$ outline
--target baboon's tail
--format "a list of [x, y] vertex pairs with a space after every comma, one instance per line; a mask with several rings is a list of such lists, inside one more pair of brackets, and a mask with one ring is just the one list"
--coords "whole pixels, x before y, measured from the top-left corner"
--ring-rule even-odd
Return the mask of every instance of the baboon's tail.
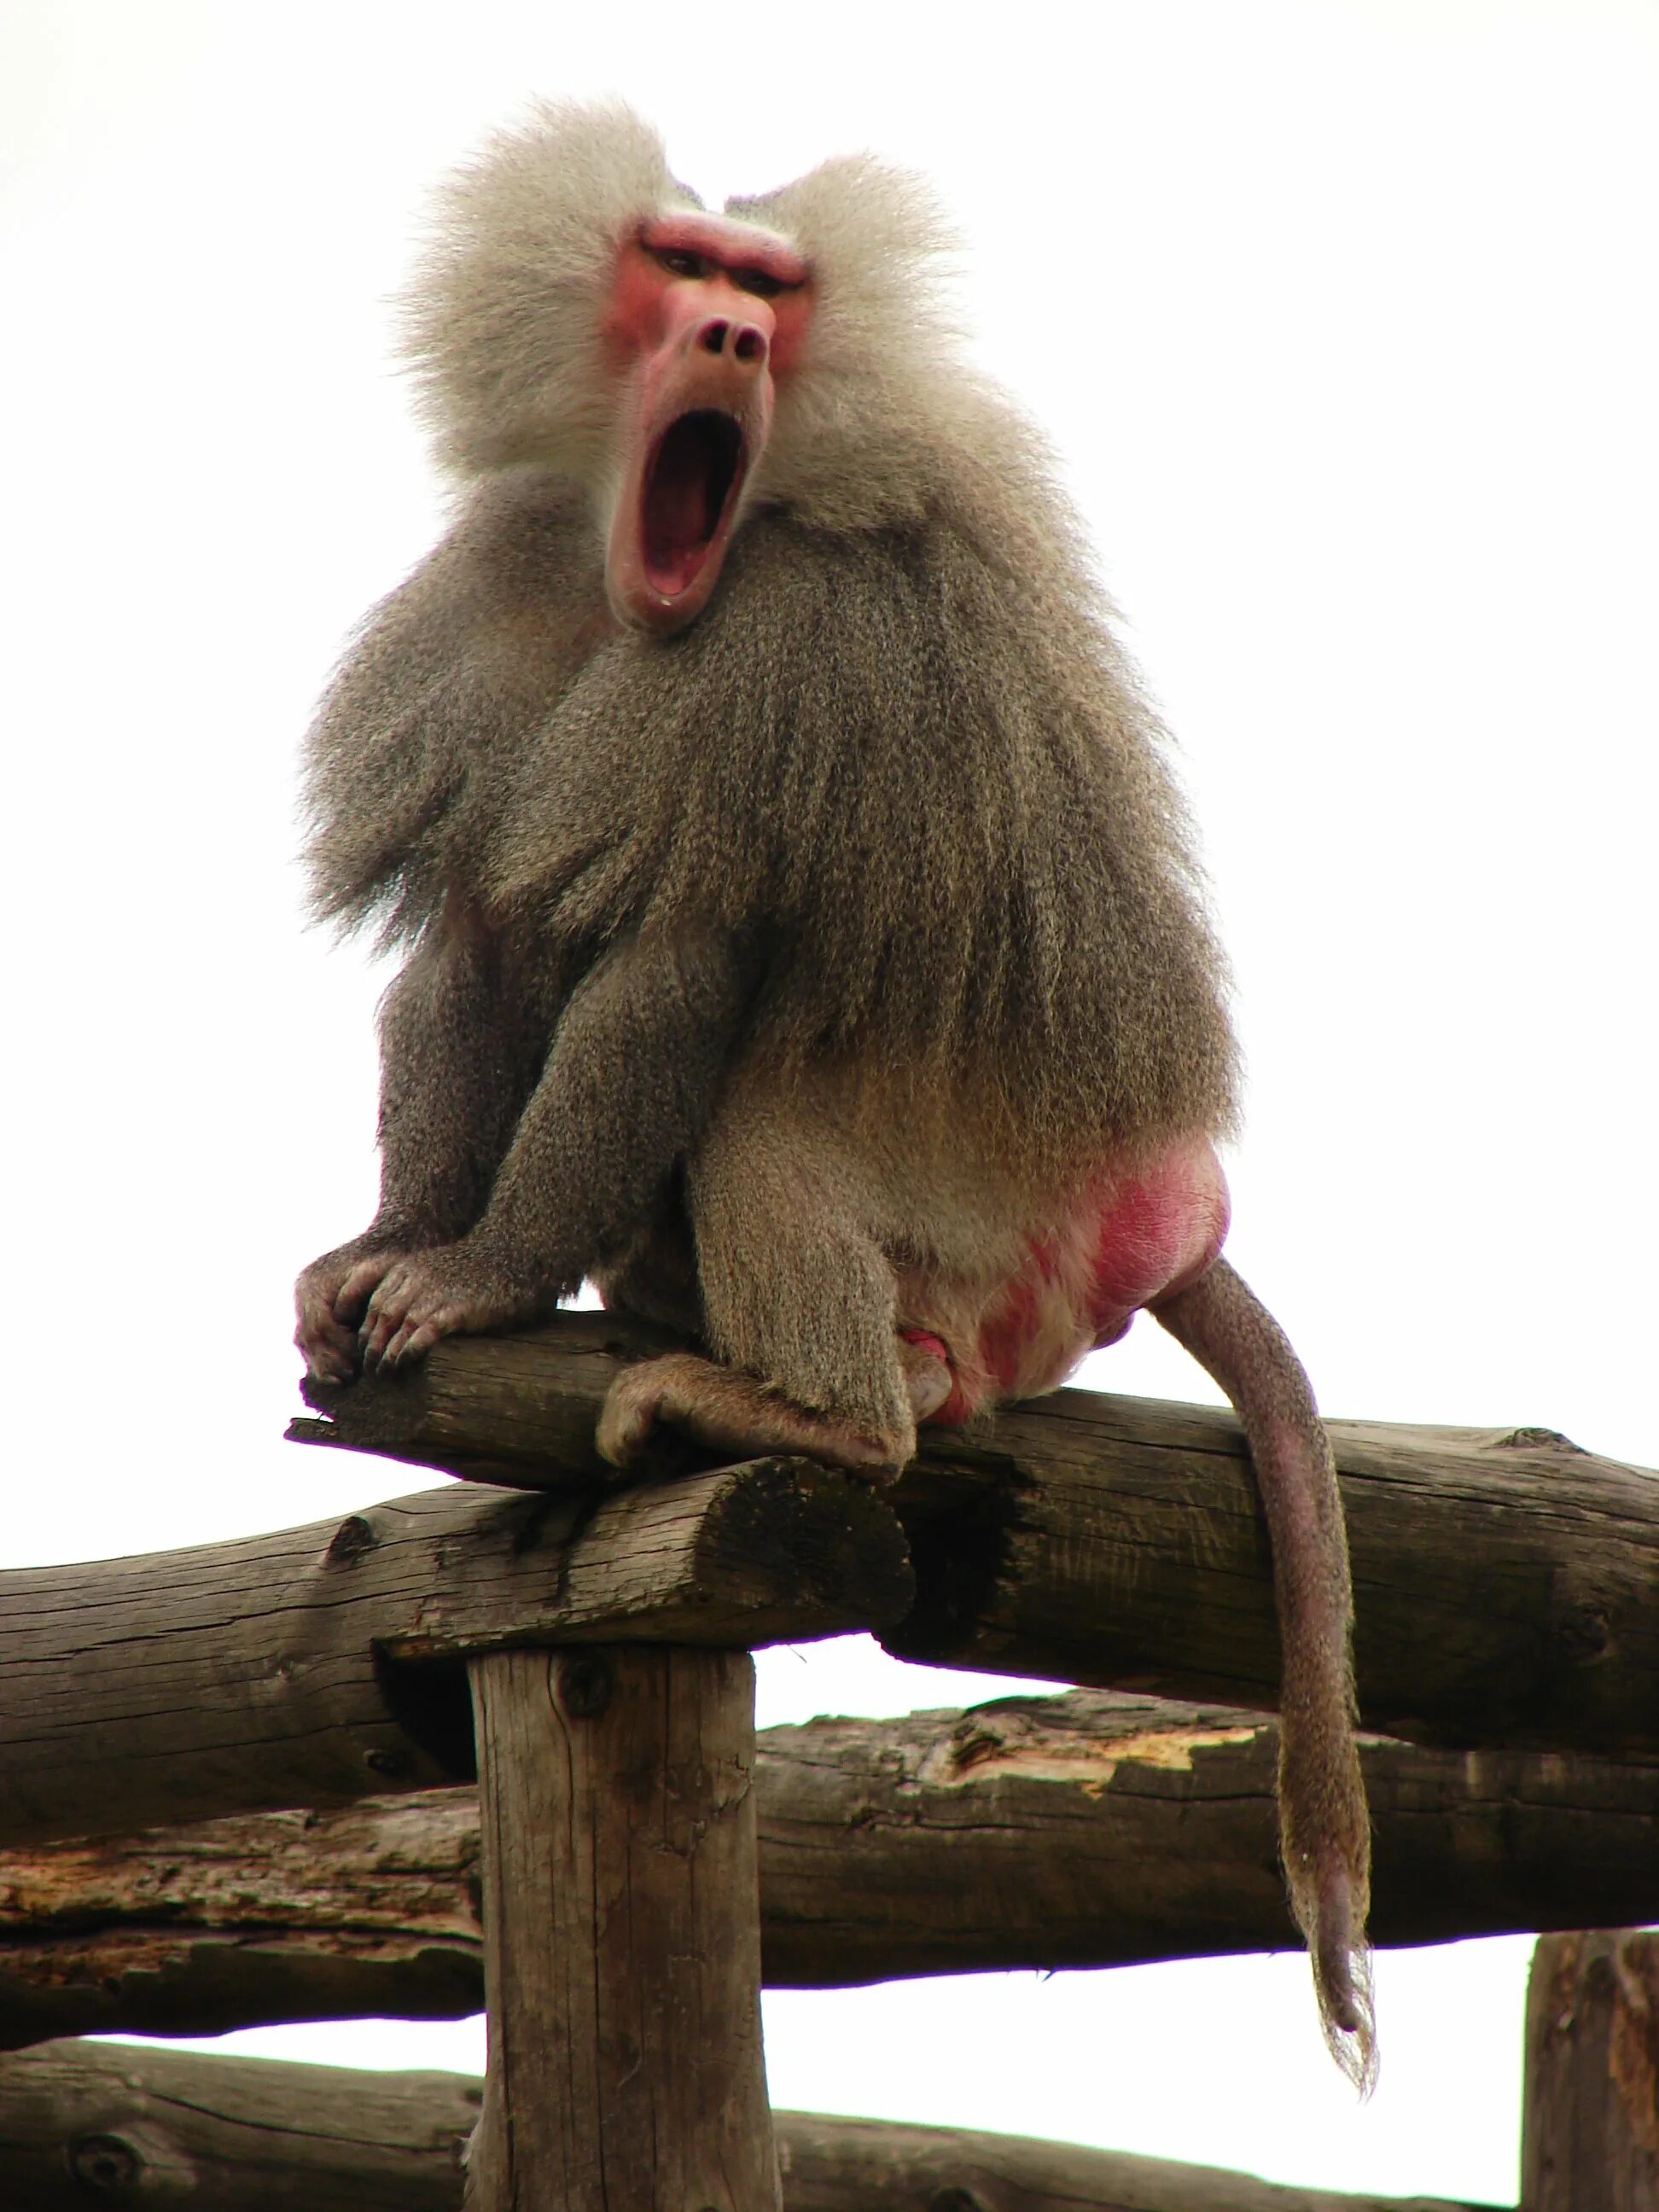
[[1375, 2085], [1376, 2055], [1365, 1921], [1369, 1911], [1370, 1822], [1353, 1733], [1355, 1711], [1351, 1657], [1352, 1596], [1346, 1533], [1333, 1456], [1306, 1374], [1282, 1330], [1229, 1264], [1218, 1259], [1196, 1282], [1152, 1308], [1158, 1318], [1226, 1393], [1246, 1432], [1269, 1537], [1281, 1648], [1281, 1722], [1279, 1789], [1281, 1850], [1292, 1911], [1309, 1946], [1324, 2033], [1332, 2054], [1364, 2095]]

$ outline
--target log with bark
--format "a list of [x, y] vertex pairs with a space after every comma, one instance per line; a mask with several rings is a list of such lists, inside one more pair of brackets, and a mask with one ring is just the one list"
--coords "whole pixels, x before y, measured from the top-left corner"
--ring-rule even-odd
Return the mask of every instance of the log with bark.
[[[492, 1645], [628, 1638], [730, 1645], [884, 1626], [890, 1649], [915, 1658], [1261, 1707], [1273, 1702], [1279, 1661], [1265, 1547], [1237, 1425], [1222, 1413], [1068, 1391], [1004, 1414], [975, 1435], [937, 1435], [892, 1495], [913, 1558], [885, 1498], [805, 1462], [773, 1461], [609, 1491], [530, 1454], [534, 1414], [553, 1443], [590, 1418], [605, 1374], [566, 1353], [594, 1319], [575, 1316], [547, 1331], [447, 1344], [380, 1409], [381, 1431], [398, 1407], [412, 1455], [444, 1401], [449, 1456], [471, 1465], [455, 1437], [459, 1420], [563, 1487], [537, 1492], [475, 1486], [422, 1493], [313, 1528], [153, 1557], [0, 1576], [0, 1844], [435, 1785], [469, 1770], [470, 1715], [459, 1656]], [[1498, 1435], [1335, 1425], [1358, 1587], [1358, 1691], [1370, 1725], [1413, 1740], [1641, 1758], [1659, 1756], [1659, 1481], [1529, 1431]], [[336, 1427], [378, 1401], [378, 1383], [337, 1395]]]
[[[481, 2084], [452, 2074], [393, 2074], [68, 2042], [0, 2060], [0, 2201], [36, 2212], [82, 2212], [90, 2201], [141, 2203], [155, 2212], [461, 2212], [463, 2145], [477, 2113]], [[1270, 2185], [1243, 2175], [1031, 2139], [785, 2112], [774, 2115], [786, 2212], [1474, 2212], [1440, 2200], [1400, 2200]]]
[[[1090, 1691], [881, 1721], [825, 1720], [763, 1732], [756, 1767], [764, 1978], [774, 1986], [842, 1986], [901, 1976], [1022, 1967], [1095, 1967], [1293, 1944], [1275, 1861], [1274, 1725], [1269, 1717]], [[276, 1814], [0, 1854], [0, 2046], [88, 2031], [198, 2034], [264, 2022], [362, 2016], [457, 2017], [482, 2005], [477, 1806], [471, 1790], [457, 1789], [378, 1800], [336, 1812]], [[1361, 1748], [1376, 1824], [1376, 1936], [1382, 1943], [1413, 1944], [1562, 1924], [1659, 1918], [1659, 1768], [1525, 1753], [1456, 1753], [1369, 1738]]]
[[[883, 1639], [899, 1656], [944, 1664], [1266, 1708], [1276, 1700], [1279, 1667], [1265, 1542], [1238, 1424], [1224, 1411], [1069, 1390], [1006, 1411], [967, 1431], [931, 1431], [895, 1495], [917, 1571], [915, 1606]], [[1467, 1747], [1510, 1746], [1618, 1756], [1659, 1755], [1659, 1477], [1588, 1455], [1545, 1428], [1479, 1431], [1332, 1422], [1355, 1564], [1358, 1689], [1365, 1724], [1391, 1735]], [[604, 1315], [566, 1314], [543, 1328], [504, 1337], [448, 1340], [410, 1374], [310, 1394], [319, 1415], [295, 1424], [295, 1436], [536, 1485], [561, 1486], [590, 1468], [592, 1418], [612, 1376], [655, 1342]]]
[[803, 1461], [769, 1461], [623, 1490], [570, 1489], [557, 1497], [453, 1484], [309, 1528], [187, 1551], [0, 1575], [0, 1845], [267, 1808], [323, 1805], [449, 1781], [472, 1771], [471, 1714], [460, 1655], [516, 1644], [634, 1640], [732, 1648], [843, 1632], [902, 1613], [912, 1590], [903, 1540], [888, 1505], [865, 1486]]

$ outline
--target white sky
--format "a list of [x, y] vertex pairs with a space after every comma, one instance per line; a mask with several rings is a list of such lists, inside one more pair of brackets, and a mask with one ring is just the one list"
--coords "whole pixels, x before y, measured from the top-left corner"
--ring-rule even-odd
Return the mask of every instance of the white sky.
[[[385, 314], [427, 181], [530, 95], [620, 90], [665, 127], [679, 173], [708, 193], [769, 184], [863, 145], [930, 173], [969, 231], [985, 356], [1059, 443], [1137, 653], [1176, 730], [1236, 969], [1250, 1086], [1231, 1251], [1291, 1331], [1330, 1412], [1401, 1420], [1550, 1425], [1611, 1455], [1659, 1462], [1652, 1380], [1653, 842], [1659, 394], [1659, 12], [1610, 0], [1044, 3], [991, 10], [842, 0], [827, 12], [537, 6], [9, 0], [0, 20], [7, 842], [9, 1438], [17, 1455], [3, 1541], [12, 1565], [201, 1541], [318, 1517], [411, 1487], [407, 1470], [289, 1447], [290, 1278], [372, 1209], [374, 974], [301, 928], [291, 857], [294, 747], [345, 629], [430, 542], [438, 502], [384, 352]], [[1033, 2132], [1244, 2167], [1287, 2182], [1513, 2200], [1524, 1941], [1382, 1958], [1383, 2086], [1359, 2112], [1322, 2053], [1299, 1959], [945, 1983], [768, 2000], [775, 2102]], [[897, 1668], [859, 1643], [763, 1659], [762, 1720], [962, 1702], [975, 1686]], [[482, 2063], [479, 2029], [386, 2026], [250, 2033], [246, 2046], [362, 2063]], [[1090, 1379], [1166, 1395], [1210, 1395], [1198, 1373], [1145, 1326]]]

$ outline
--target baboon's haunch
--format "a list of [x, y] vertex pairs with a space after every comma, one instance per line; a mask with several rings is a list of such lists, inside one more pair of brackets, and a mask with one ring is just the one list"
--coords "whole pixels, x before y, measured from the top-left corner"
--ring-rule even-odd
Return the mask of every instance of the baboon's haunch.
[[311, 859], [320, 914], [380, 926], [408, 955], [381, 1014], [383, 1197], [374, 1223], [300, 1278], [298, 1342], [320, 1377], [416, 1358], [444, 1334], [526, 1320], [592, 1277], [610, 1304], [672, 1325], [689, 1348], [625, 1374], [604, 1412], [601, 1448], [622, 1462], [665, 1419], [733, 1451], [801, 1450], [880, 1478], [911, 1456], [917, 1425], [1052, 1387], [1147, 1308], [1223, 1385], [1245, 1423], [1271, 1536], [1284, 1646], [1282, 1802], [1285, 1863], [1334, 2050], [1361, 2081], [1373, 2063], [1365, 1969], [1368, 1821], [1351, 1735], [1348, 1565], [1332, 1462], [1306, 1380], [1288, 1344], [1219, 1254], [1228, 1200], [1212, 1146], [1233, 1117], [1234, 1059], [1220, 977], [1154, 720], [1113, 641], [1039, 440], [959, 356], [934, 290], [943, 227], [919, 185], [863, 159], [832, 162], [773, 195], [708, 213], [669, 176], [658, 138], [621, 109], [550, 109], [454, 179], [411, 307], [410, 346], [442, 458], [465, 485], [451, 533], [368, 622], [325, 701], [310, 748]]

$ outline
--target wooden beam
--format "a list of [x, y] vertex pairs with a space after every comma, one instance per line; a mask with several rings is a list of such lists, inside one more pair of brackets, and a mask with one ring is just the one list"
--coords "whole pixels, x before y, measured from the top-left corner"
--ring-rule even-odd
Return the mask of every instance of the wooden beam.
[[1405, 2200], [1273, 2185], [1239, 2172], [1020, 2137], [785, 2112], [777, 2116], [787, 2212], [1476, 2212], [1476, 2209], [1429, 2198]]
[[[799, 1462], [770, 1462], [605, 1493], [586, 1486], [547, 1496], [473, 1487], [428, 1492], [307, 1529], [153, 1558], [15, 1572], [0, 1578], [0, 1844], [128, 1828], [162, 1817], [349, 1800], [369, 1790], [432, 1785], [465, 1771], [469, 1727], [455, 1673], [403, 1668], [491, 1644], [617, 1638], [726, 1644], [825, 1634], [904, 1613], [907, 1575], [888, 1505], [866, 1488]], [[1237, 1430], [1226, 1415], [1069, 1393], [1006, 1415], [979, 1440], [935, 1440], [896, 1493], [917, 1560], [918, 1601], [886, 1640], [908, 1656], [1260, 1705], [1271, 1702], [1278, 1662], [1263, 1546]], [[1372, 1723], [1419, 1740], [1651, 1757], [1659, 1747], [1659, 1482], [1525, 1431], [1505, 1437], [1337, 1426], [1358, 1584], [1360, 1698]]]
[[[1222, 1410], [1066, 1389], [962, 1431], [926, 1431], [921, 1454], [895, 1492], [919, 1573], [915, 1609], [884, 1640], [906, 1659], [1264, 1707], [1276, 1698], [1279, 1662], [1265, 1547], [1238, 1424]], [[1582, 1451], [1548, 1429], [1419, 1429], [1337, 1420], [1331, 1426], [1355, 1561], [1359, 1707], [1370, 1728], [1412, 1740], [1634, 1755], [1659, 1752], [1659, 1616], [1650, 1599], [1659, 1568], [1659, 1479]], [[321, 1417], [295, 1423], [295, 1437], [398, 1455], [459, 1472], [511, 1462], [514, 1479], [559, 1486], [590, 1464], [592, 1419], [611, 1377], [655, 1341], [603, 1314], [562, 1314], [543, 1328], [499, 1338], [451, 1338], [417, 1373], [309, 1394]]]
[[[1592, 1455], [1547, 1432], [1407, 1429], [1332, 1423], [1354, 1568], [1357, 1686], [1364, 1724], [1394, 1737], [1468, 1747], [1503, 1746], [1635, 1758], [1659, 1753], [1659, 1479]], [[1237, 1425], [1222, 1412], [1064, 1392], [1003, 1416], [986, 1448], [1001, 1522], [972, 1499], [939, 1529], [909, 1524], [920, 1585], [917, 1612], [885, 1640], [903, 1656], [1262, 1706], [1275, 1702], [1279, 1658], [1264, 1539]], [[994, 1571], [976, 1593], [968, 1587], [975, 1542]]]
[[[757, 1765], [764, 1979], [773, 1986], [829, 1986], [951, 1971], [1100, 1966], [1291, 1944], [1275, 1862], [1273, 1722], [1261, 1716], [1091, 1691], [878, 1722], [827, 1720], [763, 1733]], [[94, 1843], [64, 1843], [0, 1854], [0, 2047], [74, 2033], [206, 2033], [269, 2021], [366, 2016], [456, 2017], [483, 2003], [476, 1796], [455, 1789], [374, 1801], [335, 1812], [270, 1814]], [[1524, 1930], [1582, 1917], [1623, 1924], [1659, 1919], [1659, 1768], [1533, 1753], [1443, 1752], [1368, 1738], [1361, 1752], [1375, 1822], [1376, 1937], [1386, 1945]]]
[[546, 1324], [503, 1335], [443, 1340], [417, 1364], [339, 1387], [305, 1378], [301, 1394], [318, 1418], [296, 1419], [289, 1431], [292, 1441], [331, 1444], [453, 1472], [472, 1479], [545, 1489], [611, 1474], [592, 1447], [597, 1410], [611, 1382], [625, 1366], [668, 1343], [652, 1330], [601, 1314], [565, 1311]]
[[912, 1590], [902, 1535], [888, 1505], [868, 1487], [802, 1462], [759, 1462], [665, 1484], [548, 1496], [453, 1484], [301, 1529], [199, 1549], [0, 1575], [0, 1844], [124, 1831], [161, 1820], [343, 1802], [392, 1789], [432, 1786], [471, 1771], [471, 1725], [460, 1672], [418, 1664], [491, 1647], [612, 1638], [739, 1647], [831, 1634], [897, 1616]]
[[[1237, 1423], [1220, 1410], [1065, 1390], [962, 1432], [933, 1431], [895, 1493], [919, 1576], [915, 1607], [884, 1639], [900, 1656], [1064, 1681], [1128, 1687], [1261, 1709], [1276, 1700], [1279, 1665], [1265, 1546]], [[1476, 1431], [1332, 1422], [1355, 1566], [1358, 1692], [1367, 1726], [1423, 1741], [1644, 1756], [1659, 1753], [1659, 1479], [1589, 1455], [1547, 1430]], [[312, 1395], [325, 1418], [296, 1424], [296, 1433], [466, 1470], [510, 1460], [516, 1480], [561, 1484], [588, 1462], [592, 1419], [611, 1376], [655, 1343], [604, 1316], [571, 1314], [513, 1337], [451, 1339], [414, 1375]]]
[[440, 2072], [392, 2074], [68, 2041], [0, 2060], [0, 2202], [31, 2212], [84, 2212], [95, 2203], [138, 2204], [153, 2212], [461, 2212], [463, 2149], [482, 2106], [482, 2082]]
[[[32, 2212], [82, 2212], [96, 2198], [140, 2203], [155, 2212], [460, 2212], [463, 2183], [459, 2150], [477, 2113], [480, 2084], [453, 2075], [395, 2074], [69, 2042], [0, 2060], [0, 2197]], [[775, 2118], [786, 2212], [1475, 2212], [1439, 2199], [1399, 2200], [1274, 2186], [1240, 2175], [1068, 2145], [978, 2133], [779, 2112]]]
[[1535, 1951], [1528, 1986], [1522, 2126], [1522, 2204], [1528, 2212], [1659, 2212], [1659, 1936], [1650, 1932], [1602, 1931], [1545, 1936]]
[[639, 1645], [486, 1654], [470, 1663], [479, 1756], [489, 2066], [483, 2112], [468, 2165], [467, 2212], [775, 2212], [779, 2187], [762, 2050], [751, 1659], [749, 1654]]

